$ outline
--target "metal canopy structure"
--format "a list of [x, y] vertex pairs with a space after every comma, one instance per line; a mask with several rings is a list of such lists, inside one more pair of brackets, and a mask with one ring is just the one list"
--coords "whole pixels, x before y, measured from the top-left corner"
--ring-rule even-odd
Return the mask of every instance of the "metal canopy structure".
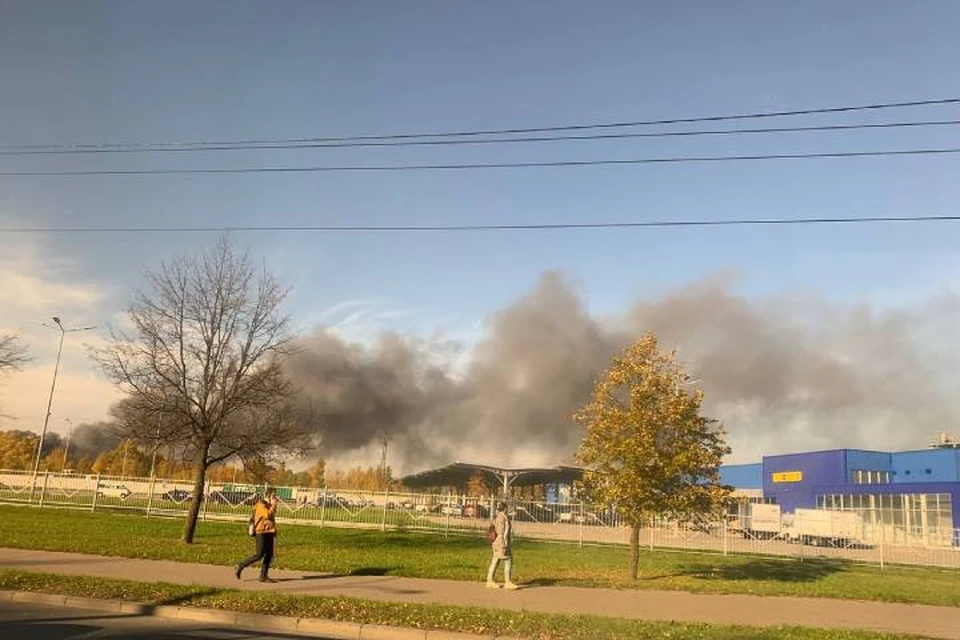
[[500, 486], [504, 494], [512, 486], [530, 486], [548, 484], [569, 484], [582, 478], [583, 468], [565, 465], [549, 468], [503, 468], [457, 461], [446, 466], [409, 475], [399, 479], [406, 486], [412, 488], [427, 488], [465, 485], [474, 474], [480, 473], [490, 485]]

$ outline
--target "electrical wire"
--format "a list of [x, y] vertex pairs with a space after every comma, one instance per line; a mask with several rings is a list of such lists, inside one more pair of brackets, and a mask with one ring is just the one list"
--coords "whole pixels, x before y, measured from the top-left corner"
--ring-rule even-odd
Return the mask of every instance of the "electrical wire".
[[0, 150], [0, 156], [59, 155], [177, 152], [198, 152], [252, 150], [280, 150], [346, 148], [372, 148], [420, 146], [445, 146], [537, 143], [565, 141], [586, 141], [627, 139], [766, 134], [824, 132], [878, 129], [913, 128], [960, 125], [960, 119], [946, 120], [908, 121], [880, 123], [865, 123], [788, 127], [692, 130], [684, 131], [614, 133], [608, 134], [574, 134], [550, 136], [466, 139], [462, 140], [441, 139], [339, 142], [299, 142], [198, 144], [191, 146], [161, 146], [157, 145], [122, 147], [86, 147], [55, 149]]
[[110, 176], [208, 174], [297, 173], [337, 172], [383, 172], [406, 171], [504, 169], [632, 165], [748, 161], [905, 156], [944, 155], [960, 153], [960, 148], [928, 148], [917, 149], [770, 154], [705, 156], [654, 157], [650, 158], [488, 163], [379, 165], [350, 165], [211, 168], [145, 169], [62, 170], [50, 171], [0, 171], [0, 177]]
[[470, 232], [505, 231], [595, 230], [636, 228], [719, 227], [756, 226], [797, 226], [835, 224], [921, 223], [942, 222], [960, 222], [960, 214], [946, 215], [835, 217], [773, 218], [750, 219], [746, 218], [720, 219], [715, 220], [703, 219], [568, 223], [473, 224], [457, 225], [272, 225], [204, 226], [140, 227], [0, 227], [0, 234], [55, 233], [125, 233], [148, 234], [160, 233], [245, 232]]
[[674, 118], [518, 128], [409, 133], [275, 139], [259, 139], [153, 143], [143, 142], [113, 143], [0, 145], [0, 150], [60, 149], [154, 147], [193, 146], [222, 146], [240, 144], [249, 145], [402, 140], [407, 139], [463, 137], [538, 133], [587, 130], [729, 121], [793, 116], [873, 111], [912, 107], [960, 104], [960, 97], [938, 99], [920, 100], [818, 108], [730, 114], [699, 117]]

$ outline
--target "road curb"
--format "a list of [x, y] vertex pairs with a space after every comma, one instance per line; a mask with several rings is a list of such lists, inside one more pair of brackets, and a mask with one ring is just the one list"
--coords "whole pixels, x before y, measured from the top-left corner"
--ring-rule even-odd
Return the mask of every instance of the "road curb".
[[233, 625], [259, 631], [310, 635], [339, 640], [520, 640], [506, 636], [486, 635], [440, 630], [430, 630], [310, 618], [300, 618], [194, 607], [165, 605], [151, 605], [142, 603], [21, 591], [0, 590], [0, 601], [22, 602], [166, 618], [198, 622], [209, 622]]

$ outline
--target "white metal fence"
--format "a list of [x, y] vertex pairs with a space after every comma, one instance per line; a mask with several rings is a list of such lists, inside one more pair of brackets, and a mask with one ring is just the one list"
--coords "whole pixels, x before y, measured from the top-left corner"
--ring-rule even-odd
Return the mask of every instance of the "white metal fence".
[[[813, 545], [806, 541], [793, 542], [774, 536], [755, 536], [737, 526], [740, 519], [733, 515], [727, 519], [682, 523], [653, 519], [641, 530], [640, 543], [648, 549], [804, 557], [821, 556], [883, 565], [892, 564], [935, 566], [960, 569], [960, 529], [936, 536], [914, 535], [890, 525], [863, 524], [860, 536]], [[278, 521], [304, 525], [418, 530], [447, 534], [479, 534], [489, 523], [493, 498], [429, 494], [404, 494], [291, 487], [276, 487], [280, 503]], [[183, 517], [189, 506], [193, 483], [187, 481], [53, 473], [40, 473], [35, 480], [29, 471], [0, 471], [0, 503], [92, 510], [119, 510], [143, 512], [148, 515]], [[520, 537], [576, 544], [628, 545], [630, 532], [615, 512], [583, 503], [559, 504], [510, 500], [515, 532]], [[263, 487], [207, 482], [200, 516], [204, 519], [246, 520], [256, 495]]]

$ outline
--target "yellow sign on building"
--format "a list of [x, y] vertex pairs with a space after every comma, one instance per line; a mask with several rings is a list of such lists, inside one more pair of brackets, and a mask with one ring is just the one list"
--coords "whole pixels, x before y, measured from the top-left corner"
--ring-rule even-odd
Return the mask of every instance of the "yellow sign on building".
[[772, 483], [781, 483], [802, 482], [803, 478], [803, 472], [798, 470], [796, 471], [788, 471], [772, 473]]

